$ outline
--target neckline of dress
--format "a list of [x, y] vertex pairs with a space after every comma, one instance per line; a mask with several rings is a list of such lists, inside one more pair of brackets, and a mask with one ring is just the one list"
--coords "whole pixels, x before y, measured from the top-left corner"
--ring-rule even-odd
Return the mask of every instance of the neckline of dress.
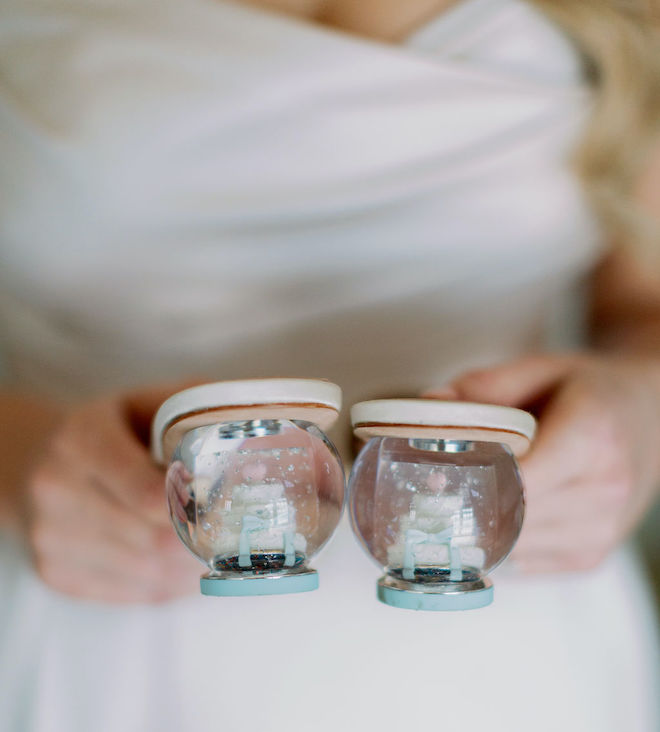
[[[285, 47], [298, 41], [310, 51], [316, 52], [322, 49], [350, 53], [356, 58], [372, 55], [372, 62], [399, 63], [430, 71], [444, 68], [481, 83], [496, 83], [509, 89], [539, 91], [538, 80], [486, 65], [464, 63], [462, 57], [456, 64], [455, 53], [467, 41], [472, 42], [501, 13], [506, 14], [509, 10], [526, 8], [536, 16], [535, 9], [523, 0], [463, 0], [430, 19], [400, 42], [396, 44], [360, 36], [294, 16], [288, 15], [234, 0], [190, 0], [203, 3], [208, 7], [224, 7], [226, 11], [243, 17], [247, 23], [251, 17], [261, 30], [256, 36], [267, 30], [266, 37], [281, 34]], [[571, 82], [545, 83], [540, 85], [543, 92], [584, 96], [584, 85]]]
[[418, 39], [426, 36], [429, 32], [446, 34], [453, 28], [458, 28], [473, 18], [479, 16], [481, 10], [502, 5], [508, 0], [459, 0], [448, 8], [429, 18], [419, 26], [415, 28], [399, 41], [391, 42], [357, 34], [300, 17], [257, 6], [242, 3], [237, 0], [220, 0], [225, 4], [252, 14], [266, 20], [277, 22], [296, 30], [357, 46], [393, 52], [414, 48]]

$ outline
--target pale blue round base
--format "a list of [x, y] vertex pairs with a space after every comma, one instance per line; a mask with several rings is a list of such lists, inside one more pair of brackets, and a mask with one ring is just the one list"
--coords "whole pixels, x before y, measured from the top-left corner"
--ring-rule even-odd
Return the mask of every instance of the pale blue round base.
[[200, 580], [200, 588], [203, 595], [219, 597], [224, 596], [259, 596], [305, 592], [318, 589], [319, 583], [318, 574], [315, 570], [307, 569], [301, 572], [286, 574], [255, 576], [203, 576]]
[[426, 592], [415, 590], [401, 589], [387, 585], [387, 578], [385, 577], [378, 582], [377, 595], [380, 601], [390, 606], [403, 609], [433, 611], [454, 611], [475, 609], [485, 607], [493, 602], [493, 585], [474, 590], [451, 592], [436, 592], [430, 591]]

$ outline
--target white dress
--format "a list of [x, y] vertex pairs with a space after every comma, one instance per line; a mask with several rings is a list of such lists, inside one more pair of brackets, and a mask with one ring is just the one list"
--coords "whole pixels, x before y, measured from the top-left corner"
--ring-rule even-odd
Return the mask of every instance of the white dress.
[[[579, 60], [564, 36], [520, 0], [467, 0], [394, 48], [219, 0], [0, 0], [0, 285], [0, 324], [8, 377], [20, 387], [72, 401], [111, 389], [198, 373], [216, 379], [262, 376], [323, 376], [343, 385], [346, 404], [374, 396], [414, 394], [469, 366], [484, 365], [546, 346], [564, 319], [562, 310], [600, 254], [600, 237], [566, 162], [590, 103], [581, 81]], [[622, 550], [595, 572], [554, 577], [521, 578], [506, 564], [494, 574], [496, 601], [489, 608], [462, 613], [413, 613], [389, 608], [375, 601], [377, 571], [344, 525], [316, 562], [322, 585], [316, 593], [255, 599], [194, 597], [164, 606], [116, 608], [73, 601], [42, 586], [13, 538], [3, 536], [0, 567], [0, 729], [10, 732], [168, 732], [172, 730], [390, 730], [411, 729], [653, 732], [657, 685], [650, 605], [633, 558]], [[345, 424], [334, 436], [343, 448], [347, 443]]]

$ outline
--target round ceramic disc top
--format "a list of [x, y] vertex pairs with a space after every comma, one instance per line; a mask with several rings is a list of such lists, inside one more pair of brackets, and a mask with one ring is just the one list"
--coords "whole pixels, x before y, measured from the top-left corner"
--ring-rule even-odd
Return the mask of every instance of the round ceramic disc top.
[[152, 455], [159, 464], [169, 460], [176, 446], [185, 433], [195, 428], [223, 422], [257, 419], [291, 419], [312, 422], [325, 431], [336, 421], [341, 405], [341, 388], [330, 382], [318, 379], [279, 378], [275, 379], [255, 379], [212, 383], [190, 388], [175, 394], [164, 402], [157, 411], [152, 424]]
[[535, 433], [536, 421], [532, 415], [520, 409], [493, 405], [462, 402], [453, 402], [429, 399], [391, 399], [360, 402], [351, 408], [351, 419], [356, 436], [363, 439], [381, 436], [498, 442], [509, 446], [515, 456], [522, 456], [528, 449]]

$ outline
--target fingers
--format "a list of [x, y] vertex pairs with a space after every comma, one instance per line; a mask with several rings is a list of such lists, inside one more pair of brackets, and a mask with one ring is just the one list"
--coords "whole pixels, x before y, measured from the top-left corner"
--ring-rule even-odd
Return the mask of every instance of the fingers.
[[518, 558], [540, 552], [561, 553], [573, 553], [580, 550], [582, 544], [599, 547], [609, 547], [620, 538], [621, 529], [617, 514], [620, 504], [618, 497], [607, 490], [603, 491], [598, 484], [577, 483], [559, 487], [555, 492], [535, 497], [528, 502], [523, 529], [514, 550]]
[[586, 360], [585, 355], [550, 355], [530, 356], [488, 368], [466, 372], [440, 388], [428, 390], [424, 395], [432, 398], [453, 399], [520, 407], [534, 402], [554, 387], [558, 381], [564, 378]]
[[449, 401], [455, 401], [460, 400], [460, 392], [450, 384], [431, 388], [422, 392], [420, 396], [427, 399], [437, 399]]
[[56, 524], [63, 533], [74, 530], [79, 526], [93, 526], [97, 536], [111, 539], [135, 551], [150, 551], [156, 549], [163, 542], [169, 542], [173, 532], [167, 520], [167, 511], [164, 499], [160, 508], [161, 515], [159, 525], [146, 521], [139, 515], [113, 500], [101, 488], [82, 474], [69, 471], [63, 466], [50, 466], [47, 471], [42, 470], [32, 478], [32, 494], [39, 492], [39, 500], [34, 502], [32, 510], [32, 521], [38, 520], [47, 515], [48, 520]]
[[630, 435], [618, 409], [612, 405], [607, 389], [593, 381], [589, 373], [582, 377], [574, 377], [563, 385], [548, 403], [541, 416], [538, 432], [531, 450], [521, 461], [521, 467], [528, 489], [538, 491], [549, 490], [569, 480], [576, 480], [581, 476], [590, 481], [597, 481], [603, 484], [617, 483], [623, 492], [629, 494], [633, 491], [635, 480], [631, 454]]
[[645, 381], [630, 365], [610, 362], [587, 355], [528, 357], [492, 368], [467, 372], [440, 389], [429, 392], [429, 396], [527, 408], [539, 415], [539, 427], [534, 443], [520, 465], [526, 490], [526, 515], [522, 531], [512, 555], [526, 571], [557, 571], [590, 569], [600, 563], [622, 539], [634, 523], [643, 486], [650, 483], [644, 476], [658, 471], [647, 456], [658, 453], [652, 445], [657, 429], [653, 418], [644, 418], [645, 399], [637, 385]]
[[62, 574], [58, 568], [47, 567], [41, 577], [52, 589], [67, 596], [97, 603], [122, 605], [163, 603], [187, 596], [199, 589], [199, 579], [189, 579], [179, 584], [172, 582], [165, 587], [160, 588], [147, 584], [128, 582], [123, 575], [101, 574], [91, 571], [75, 576], [66, 573]]
[[162, 601], [194, 592], [198, 588], [199, 565], [174, 538], [165, 547], [162, 543], [158, 551], [135, 551], [117, 542], [84, 529], [64, 535], [55, 527], [37, 525], [32, 535], [34, 561], [37, 572], [44, 581], [58, 591], [80, 597], [112, 602], [141, 602]]
[[115, 404], [100, 403], [84, 410], [70, 418], [57, 438], [53, 449], [57, 459], [69, 465], [96, 482], [121, 505], [160, 525], [168, 525], [162, 510], [164, 499], [164, 473], [152, 463], [148, 450], [135, 437], [122, 420], [120, 411]]
[[191, 557], [183, 557], [179, 562], [139, 562], [124, 560], [118, 570], [120, 557], [114, 557], [115, 564], [110, 564], [105, 560], [111, 557], [100, 547], [86, 563], [76, 563], [77, 554], [60, 554], [44, 557], [36, 563], [37, 572], [42, 580], [56, 591], [74, 597], [98, 602], [123, 604], [163, 602], [194, 593], [199, 587], [198, 571], [191, 564], [196, 564]]
[[596, 567], [624, 537], [628, 529], [631, 498], [634, 494], [634, 481], [627, 468], [625, 440], [617, 434], [616, 421], [581, 380], [576, 379], [563, 387], [551, 402], [543, 414], [537, 439], [531, 451], [520, 463], [527, 495], [527, 508], [523, 531], [512, 554], [525, 571], [576, 571]]
[[151, 422], [160, 405], [168, 398], [174, 394], [185, 389], [202, 384], [207, 383], [207, 379], [192, 377], [183, 381], [134, 390], [123, 395], [120, 399], [120, 406], [123, 420], [128, 424], [144, 446], [149, 447]]
[[28, 534], [36, 569], [43, 579], [57, 590], [80, 597], [112, 602], [128, 602], [159, 601], [183, 594], [196, 586], [198, 571], [197, 562], [187, 553], [174, 534], [173, 530], [156, 528], [100, 494], [82, 477], [69, 474], [65, 482], [53, 475], [47, 480], [38, 477], [40, 497], [35, 503]]
[[199, 565], [176, 538], [168, 516], [163, 473], [152, 464], [149, 453], [127, 423], [119, 399], [95, 402], [73, 412], [63, 421], [28, 481], [26, 522], [28, 539], [37, 571], [46, 582], [57, 590], [74, 596], [106, 602], [150, 602], [168, 599], [192, 592], [198, 584]]
[[520, 462], [525, 488], [538, 494], [555, 490], [557, 485], [576, 479], [589, 469], [590, 451], [585, 450], [581, 427], [583, 420], [581, 415], [575, 411], [568, 398], [562, 398], [548, 407], [540, 420], [536, 437], [529, 452]]

